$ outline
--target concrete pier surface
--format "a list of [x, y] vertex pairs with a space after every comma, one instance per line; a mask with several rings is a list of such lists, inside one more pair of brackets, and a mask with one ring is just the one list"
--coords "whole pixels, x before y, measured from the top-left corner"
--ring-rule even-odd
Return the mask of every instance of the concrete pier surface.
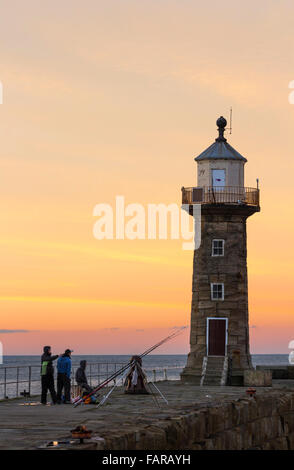
[[[161, 407], [159, 409], [151, 395], [126, 395], [122, 388], [117, 388], [106, 403], [97, 409], [95, 405], [83, 405], [75, 408], [71, 405], [64, 405], [44, 406], [39, 403], [39, 397], [33, 398], [8, 400], [0, 403], [0, 449], [37, 449], [45, 447], [49, 441], [68, 441], [72, 440], [70, 430], [81, 424], [94, 431], [92, 439], [83, 443], [62, 444], [59, 448], [90, 449], [130, 449], [145, 448], [151, 450], [165, 448], [166, 444], [170, 448], [177, 448], [181, 430], [176, 430], [177, 437], [173, 437], [173, 431], [171, 424], [175, 423], [181, 427], [182, 420], [186, 423], [193, 414], [193, 419], [200, 419], [204, 415], [202, 410], [209, 410], [230, 407], [233, 403], [246, 404], [262, 402], [267, 395], [279, 397], [290, 392], [283, 392], [274, 388], [257, 388], [256, 399], [250, 398], [246, 395], [246, 387], [201, 387], [189, 384], [183, 384], [179, 381], [169, 382], [158, 382], [157, 385], [168, 401], [168, 405], [156, 394]], [[217, 423], [217, 430], [222, 430]], [[200, 424], [194, 426], [199, 430]], [[197, 443], [197, 435], [193, 440]], [[186, 432], [183, 426], [181, 431]], [[235, 425], [232, 421], [231, 428]]]

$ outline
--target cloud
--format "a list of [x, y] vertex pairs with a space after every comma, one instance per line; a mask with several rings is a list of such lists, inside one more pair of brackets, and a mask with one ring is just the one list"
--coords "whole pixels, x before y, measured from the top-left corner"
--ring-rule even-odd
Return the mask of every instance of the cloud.
[[116, 251], [112, 250], [100, 249], [87, 246], [84, 244], [69, 244], [49, 242], [39, 242], [37, 239], [32, 241], [16, 239], [0, 239], [0, 245], [16, 247], [23, 250], [32, 249], [34, 254], [37, 255], [55, 256], [62, 254], [71, 253], [79, 254], [85, 256], [96, 257], [100, 259], [110, 259], [116, 261], [131, 262], [175, 266], [187, 268], [189, 265], [186, 260], [171, 259], [170, 257], [166, 256], [146, 255], [143, 253], [136, 253]]
[[67, 297], [63, 297], [31, 296], [22, 296], [0, 295], [0, 301], [13, 301], [42, 302], [49, 303], [47, 302], [66, 303], [71, 303], [94, 304], [108, 306], [133, 307], [137, 307], [148, 308], [152, 307], [156, 308], [160, 307], [164, 308], [177, 309], [183, 309], [187, 307], [187, 304], [183, 303], [154, 302], [138, 301], [127, 300], [113, 299], [104, 299]]
[[22, 333], [28, 333], [32, 331], [32, 330], [16, 329], [0, 329], [0, 334], [5, 334]]

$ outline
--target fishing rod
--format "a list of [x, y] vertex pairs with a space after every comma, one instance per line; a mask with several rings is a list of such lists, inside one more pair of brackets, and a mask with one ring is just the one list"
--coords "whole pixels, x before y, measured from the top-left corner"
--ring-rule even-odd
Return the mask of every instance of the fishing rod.
[[[106, 395], [104, 395], [102, 399], [96, 407], [97, 408], [98, 408], [105, 403], [114, 390], [118, 384], [119, 380], [115, 381], [114, 385]], [[123, 374], [121, 378], [122, 382], [123, 382], [127, 374], [128, 370], [128, 368]]]
[[187, 328], [188, 327], [182, 327], [176, 330], [176, 331], [165, 338], [155, 345], [151, 347], [139, 356], [140, 357], [142, 358], [167, 341], [177, 336], [182, 333], [183, 330]]
[[[118, 383], [118, 380], [111, 389], [106, 395], [104, 395], [102, 399], [96, 407], [97, 408], [98, 408], [106, 402], [116, 387]], [[148, 391], [148, 387], [150, 392], [150, 393], [157, 406], [160, 408], [159, 404], [148, 383], [146, 381], [145, 386]], [[130, 365], [130, 368], [126, 370], [122, 376], [122, 381], [123, 381], [128, 372], [131, 367]], [[140, 369], [144, 376], [145, 376], [145, 374], [142, 368], [137, 363], [137, 367]], [[163, 396], [162, 395], [159, 389], [152, 383], [154, 386], [159, 392], [161, 396]], [[166, 399], [163, 397], [167, 404], [168, 403]]]
[[[127, 369], [131, 367], [135, 364], [135, 361], [132, 361], [124, 366], [120, 369], [114, 373], [100, 384], [88, 394], [85, 396], [77, 398], [75, 402], [74, 403], [74, 407], [78, 406], [78, 405], [91, 396], [96, 393], [110, 382], [120, 375]], [[183, 328], [181, 328], [169, 335], [165, 338], [148, 349], [139, 356], [141, 358], [145, 356], [164, 343], [176, 336], [182, 332]]]
[[165, 402], [167, 405], [168, 403], [168, 401], [157, 386], [151, 381], [151, 383], [153, 386], [159, 393], [161, 397]]
[[[89, 393], [85, 396], [81, 397], [78, 397], [74, 403], [74, 407], [78, 406], [81, 403], [88, 398], [95, 394], [104, 387], [110, 382], [120, 375], [127, 369], [131, 367], [135, 364], [135, 360], [133, 360], [114, 373], [106, 379]], [[160, 346], [166, 342], [182, 333], [187, 327], [181, 327], [171, 334], [142, 353], [139, 357], [142, 358]]]
[[[114, 385], [109, 392], [105, 395], [103, 397], [99, 404], [95, 407], [98, 408], [106, 402], [118, 384], [118, 383], [120, 379], [114, 381]], [[154, 387], [159, 393], [167, 405], [168, 403], [168, 402], [161, 392], [155, 385], [151, 380], [151, 383]], [[131, 368], [131, 364], [129, 364], [130, 367], [126, 369], [123, 373], [120, 380], [124, 381], [124, 379]], [[143, 370], [139, 364], [137, 363], [136, 365], [139, 369], [141, 372], [144, 377], [145, 375], [145, 374]], [[154, 399], [153, 393], [150, 387], [149, 387], [152, 398]], [[155, 400], [157, 405], [159, 406], [159, 405], [156, 399]], [[145, 386], [147, 387], [148, 385], [146, 382]]]
[[127, 369], [132, 366], [135, 362], [136, 361], [132, 361], [124, 366], [116, 372], [106, 379], [100, 384], [90, 392], [86, 395], [82, 397], [81, 396], [76, 399], [74, 403], [74, 407], [78, 406], [79, 404], [96, 393], [110, 382], [116, 378], [120, 375]]
[[[168, 402], [167, 400], [159, 389], [153, 382], [152, 379], [150, 382], [153, 386], [159, 393], [163, 400], [168, 404]], [[153, 394], [151, 387], [149, 384], [149, 383], [146, 382], [145, 387], [146, 385], [148, 386], [153, 398], [154, 400], [155, 398], [156, 403], [160, 409], [160, 406], [156, 398], [155, 394]], [[147, 380], [147, 375], [145, 374], [143, 369], [142, 368], [138, 363], [137, 366], [143, 375], [145, 375]]]

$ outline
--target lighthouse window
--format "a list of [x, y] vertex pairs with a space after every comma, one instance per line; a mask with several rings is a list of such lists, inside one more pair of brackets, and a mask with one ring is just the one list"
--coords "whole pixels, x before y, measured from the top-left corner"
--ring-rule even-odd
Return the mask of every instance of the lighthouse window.
[[222, 283], [212, 283], [211, 286], [211, 299], [214, 300], [224, 300], [224, 284]]
[[220, 239], [214, 239], [212, 242], [212, 256], [224, 256], [224, 240]]

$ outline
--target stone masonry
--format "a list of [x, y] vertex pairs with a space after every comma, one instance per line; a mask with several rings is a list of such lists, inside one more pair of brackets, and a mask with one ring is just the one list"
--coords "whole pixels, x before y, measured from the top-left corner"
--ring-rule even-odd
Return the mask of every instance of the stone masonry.
[[[190, 343], [191, 348], [186, 367], [183, 372], [182, 379], [186, 382], [200, 383], [203, 359], [207, 354], [207, 317], [228, 318], [228, 338], [226, 354], [231, 360], [230, 364], [232, 380], [236, 385], [242, 383], [243, 371], [252, 367], [249, 349], [248, 312], [247, 256], [246, 219], [260, 208], [252, 206], [231, 204], [206, 204], [201, 206], [202, 212], [201, 245], [194, 253], [193, 272]], [[225, 243], [225, 255], [220, 257], [211, 256], [212, 239], [223, 239]], [[224, 283], [224, 300], [211, 300], [211, 283]]]
[[[158, 386], [168, 400], [168, 405], [162, 404], [159, 409], [149, 395], [135, 396], [126, 395], [120, 386], [114, 391], [107, 404], [99, 408], [87, 405], [74, 408], [70, 405], [52, 406], [41, 406], [37, 398], [9, 400], [0, 403], [0, 432], [1, 436], [0, 449], [44, 449], [47, 443], [53, 441], [62, 441], [60, 449], [77, 450], [165, 450], [228, 450], [261, 449], [265, 450], [294, 449], [294, 404], [293, 381], [289, 385], [290, 389], [284, 389], [284, 384], [276, 384], [276, 388], [258, 388], [255, 398], [249, 398], [244, 387], [199, 387], [192, 384], [185, 385], [178, 381], [173, 382], [161, 382]], [[92, 438], [81, 445], [77, 442], [72, 443], [70, 430], [81, 424], [94, 431]]]

